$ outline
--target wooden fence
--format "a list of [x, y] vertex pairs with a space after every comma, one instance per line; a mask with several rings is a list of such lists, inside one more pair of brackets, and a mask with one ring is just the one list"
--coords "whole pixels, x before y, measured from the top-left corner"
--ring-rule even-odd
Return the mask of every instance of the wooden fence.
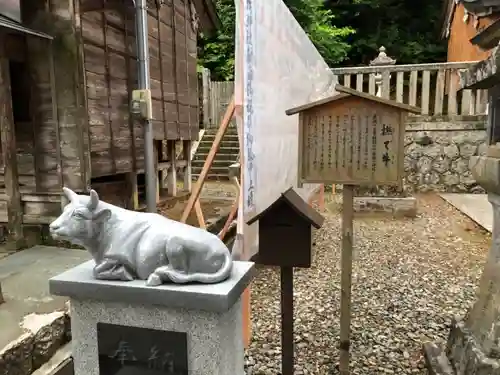
[[[365, 92], [421, 108], [421, 116], [432, 117], [437, 121], [444, 116], [485, 115], [487, 106], [487, 94], [485, 90], [459, 90], [459, 81], [458, 72], [463, 69], [467, 69], [477, 62], [452, 62], [448, 63], [397, 65], [349, 67], [343, 68], [333, 68], [332, 72], [337, 75], [340, 84]], [[221, 121], [234, 90], [234, 82], [230, 81], [219, 82], [210, 80], [209, 70], [205, 69], [203, 73], [203, 115], [205, 128], [217, 127]], [[234, 126], [234, 120], [230, 126]]]
[[485, 90], [458, 90], [459, 86], [458, 72], [462, 69], [466, 69], [477, 62], [453, 62], [451, 63], [421, 64], [353, 67], [331, 69], [339, 77], [339, 83], [352, 88], [375, 95], [379, 90], [382, 97], [421, 108], [421, 114], [426, 116], [483, 115], [486, 111], [487, 96]]
[[[234, 91], [234, 81], [211, 81], [210, 77], [210, 73], [208, 69], [204, 69], [202, 73], [202, 81], [203, 87], [202, 92], [203, 124], [205, 129], [216, 127], [220, 124], [233, 95]], [[236, 124], [234, 119], [230, 122], [230, 127]]]

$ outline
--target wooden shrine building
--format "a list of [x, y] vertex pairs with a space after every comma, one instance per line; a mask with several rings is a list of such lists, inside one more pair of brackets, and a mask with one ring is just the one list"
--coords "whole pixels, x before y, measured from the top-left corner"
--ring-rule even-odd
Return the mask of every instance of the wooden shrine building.
[[[96, 189], [103, 199], [128, 208], [138, 209], [138, 198], [144, 179], [143, 126], [128, 115], [132, 90], [137, 89], [137, 73], [135, 27], [135, 12], [132, 0], [2, 0], [0, 6], [0, 225], [8, 224], [10, 236], [19, 248], [22, 244], [24, 227], [32, 225], [38, 226], [50, 223], [61, 211], [61, 188], [67, 186], [78, 192], [87, 192], [90, 187]], [[159, 188], [165, 188], [171, 196], [176, 194], [176, 170], [184, 172], [186, 189], [190, 189], [190, 142], [198, 139], [199, 126], [198, 115], [197, 37], [198, 31], [209, 32], [217, 28], [218, 20], [211, 0], [148, 0], [149, 47], [154, 136]]]

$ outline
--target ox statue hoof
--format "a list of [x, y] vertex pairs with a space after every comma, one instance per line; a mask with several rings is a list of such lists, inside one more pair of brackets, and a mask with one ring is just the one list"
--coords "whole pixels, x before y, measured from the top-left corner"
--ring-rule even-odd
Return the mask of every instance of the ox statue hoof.
[[153, 274], [150, 275], [147, 280], [146, 283], [147, 286], [157, 286], [162, 284], [162, 281], [159, 275], [153, 273]]

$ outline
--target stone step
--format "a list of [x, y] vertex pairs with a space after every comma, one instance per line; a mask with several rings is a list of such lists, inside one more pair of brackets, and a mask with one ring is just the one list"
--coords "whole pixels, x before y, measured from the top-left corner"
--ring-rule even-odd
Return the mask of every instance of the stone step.
[[[228, 174], [228, 167], [226, 166], [222, 166], [212, 165], [212, 166], [209, 171], [209, 173], [224, 174]], [[193, 166], [192, 169], [192, 174], [199, 174], [201, 171], [203, 167], [203, 165], [198, 165], [200, 166]]]
[[[236, 141], [227, 140], [223, 140], [221, 143], [221, 147], [228, 147], [239, 148], [239, 143], [236, 139]], [[206, 141], [205, 136], [202, 141], [200, 143], [198, 147], [198, 149], [201, 147], [211, 147], [213, 143], [213, 140], [207, 140]]]
[[[233, 162], [237, 161], [237, 156], [232, 153], [220, 153], [218, 152], [215, 157], [215, 160], [227, 160]], [[199, 153], [197, 152], [193, 158], [193, 162], [199, 160], [205, 161], [208, 156], [208, 153]]]
[[[239, 147], [229, 147], [225, 145], [222, 145], [219, 149], [217, 153], [224, 154], [229, 154], [238, 155], [239, 153]], [[197, 153], [204, 154], [208, 154], [211, 148], [211, 145], [204, 145], [200, 144], [198, 148]]]
[[[222, 141], [223, 142], [228, 141], [239, 142], [239, 139], [237, 134], [228, 134], [226, 133], [223, 138]], [[207, 134], [205, 133], [202, 139], [202, 141], [208, 141], [213, 142], [215, 139], [216, 135], [214, 134]]]
[[[219, 160], [215, 158], [212, 164], [212, 167], [228, 167], [236, 161], [234, 160]], [[192, 163], [192, 167], [201, 167], [205, 164], [205, 159], [200, 159], [198, 160], [193, 160]]]
[[[225, 135], [237, 135], [237, 129], [235, 126], [231, 126], [229, 127], [228, 127], [225, 133]], [[218, 129], [218, 127], [210, 127], [205, 130], [205, 135], [209, 134], [214, 135], [217, 133]]]
[[[209, 173], [206, 179], [206, 180], [211, 181], [228, 181], [229, 179], [228, 175], [226, 174], [211, 174]], [[199, 175], [200, 174], [193, 174], [193, 180], [195, 181], [198, 179]]]

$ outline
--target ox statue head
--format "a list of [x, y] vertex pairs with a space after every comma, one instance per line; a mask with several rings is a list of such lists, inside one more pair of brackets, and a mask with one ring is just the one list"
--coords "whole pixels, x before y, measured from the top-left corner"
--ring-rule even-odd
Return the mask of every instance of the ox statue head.
[[59, 239], [66, 240], [77, 245], [83, 246], [87, 248], [92, 247], [93, 241], [97, 239], [101, 231], [102, 224], [110, 218], [112, 212], [107, 208], [99, 207], [99, 197], [95, 190], [90, 190], [90, 197], [80, 196], [70, 189], [64, 186], [63, 191], [69, 202], [65, 207], [59, 217], [51, 223], [49, 227], [51, 235], [54, 239]]

